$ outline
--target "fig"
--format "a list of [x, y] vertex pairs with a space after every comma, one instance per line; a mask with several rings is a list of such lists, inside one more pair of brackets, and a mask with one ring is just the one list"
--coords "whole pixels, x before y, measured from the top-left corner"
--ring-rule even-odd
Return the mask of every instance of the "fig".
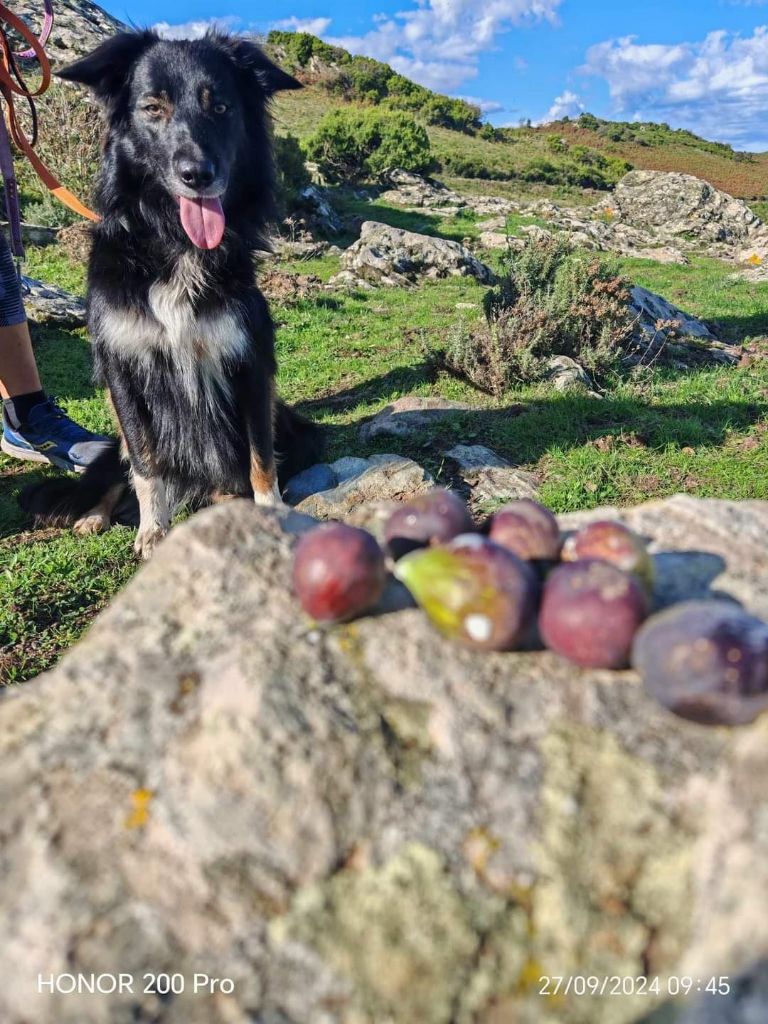
[[478, 534], [460, 535], [447, 545], [437, 545], [408, 554], [397, 563], [394, 571], [435, 626], [447, 636], [475, 649], [486, 650], [511, 650], [521, 647], [530, 640], [534, 628], [539, 587], [537, 576], [528, 564], [492, 541]]
[[597, 521], [586, 525], [567, 538], [563, 545], [561, 557], [563, 561], [570, 562], [593, 558], [608, 562], [627, 572], [635, 574], [641, 581], [649, 593], [652, 589], [654, 575], [653, 562], [642, 539], [622, 523], [615, 521]]
[[448, 541], [461, 534], [470, 532], [475, 528], [466, 506], [458, 495], [445, 489], [436, 488], [400, 506], [394, 510], [386, 526], [384, 537], [388, 552], [396, 559], [413, 550], [430, 544]]
[[367, 531], [337, 522], [331, 522], [318, 526], [302, 536], [296, 548], [293, 565], [293, 589], [305, 611], [316, 620], [322, 622], [333, 622], [346, 620], [367, 610], [377, 602], [383, 593], [387, 577], [384, 555], [377, 542]]
[[679, 716], [701, 724], [747, 724], [768, 708], [768, 625], [727, 600], [683, 602], [651, 617], [637, 634], [632, 653], [633, 665], [641, 675], [646, 690], [665, 707]]
[[561, 542], [560, 530], [556, 518], [549, 509], [530, 499], [519, 499], [504, 506], [492, 515], [488, 525], [488, 531], [491, 539], [524, 560], [556, 561], [560, 556]]
[[637, 578], [609, 563], [596, 559], [559, 564], [548, 576], [544, 588], [539, 620], [540, 636], [547, 647], [583, 667], [619, 669], [627, 666], [634, 636], [647, 615], [648, 603], [644, 588]]

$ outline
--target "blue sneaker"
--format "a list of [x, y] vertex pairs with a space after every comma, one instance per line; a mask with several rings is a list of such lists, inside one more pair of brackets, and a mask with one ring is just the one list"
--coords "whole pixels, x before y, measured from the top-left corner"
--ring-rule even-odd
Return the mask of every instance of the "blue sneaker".
[[72, 421], [52, 399], [48, 398], [31, 409], [27, 422], [13, 427], [7, 409], [3, 409], [3, 430], [0, 447], [7, 455], [23, 460], [51, 464], [68, 471], [83, 472], [103, 452], [113, 443], [109, 438], [94, 434]]

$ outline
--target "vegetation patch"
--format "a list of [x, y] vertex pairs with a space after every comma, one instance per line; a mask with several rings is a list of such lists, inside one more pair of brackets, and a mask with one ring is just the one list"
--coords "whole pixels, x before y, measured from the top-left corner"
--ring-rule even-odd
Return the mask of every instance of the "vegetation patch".
[[632, 334], [629, 287], [612, 261], [589, 254], [571, 252], [563, 241], [555, 238], [529, 241], [521, 251], [505, 257], [507, 272], [500, 285], [485, 296], [485, 317], [474, 324], [461, 323], [449, 332], [447, 346], [437, 354], [446, 367], [498, 398], [517, 384], [538, 380], [547, 373], [547, 360], [554, 355], [572, 356], [599, 378], [614, 368], [622, 347]]

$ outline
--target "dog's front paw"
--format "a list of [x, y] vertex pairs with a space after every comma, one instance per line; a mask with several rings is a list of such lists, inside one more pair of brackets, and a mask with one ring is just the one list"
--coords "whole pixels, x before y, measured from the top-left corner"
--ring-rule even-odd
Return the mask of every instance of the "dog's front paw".
[[83, 516], [74, 523], [73, 528], [74, 533], [80, 536], [84, 536], [101, 533], [107, 531], [111, 525], [111, 518], [108, 514], [93, 512]]
[[134, 550], [137, 556], [146, 561], [151, 557], [157, 544], [166, 536], [168, 529], [156, 524], [147, 529], [140, 529], [137, 535], [134, 545]]
[[270, 490], [262, 492], [254, 490], [254, 503], [263, 507], [273, 507], [282, 508], [286, 507], [276, 481]]

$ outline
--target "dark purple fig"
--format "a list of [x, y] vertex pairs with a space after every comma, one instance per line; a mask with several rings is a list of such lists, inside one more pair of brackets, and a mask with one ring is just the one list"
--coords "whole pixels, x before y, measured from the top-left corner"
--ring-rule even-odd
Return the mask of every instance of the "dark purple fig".
[[627, 666], [634, 636], [647, 614], [647, 596], [638, 578], [596, 558], [583, 561], [561, 564], [550, 573], [545, 583], [539, 619], [540, 634], [545, 646], [583, 667], [619, 669]]
[[560, 555], [561, 541], [560, 531], [556, 518], [549, 509], [530, 499], [520, 499], [504, 506], [492, 515], [489, 524], [489, 535], [491, 539], [524, 560], [556, 561]]
[[408, 554], [396, 564], [395, 574], [405, 585], [436, 627], [447, 636], [471, 647], [484, 650], [509, 650], [521, 647], [529, 641], [534, 627], [539, 586], [537, 577], [529, 565], [505, 549], [478, 534], [461, 535], [448, 545], [440, 545]]
[[385, 529], [385, 542], [388, 550], [394, 558], [399, 558], [408, 552], [432, 543], [446, 542], [459, 535], [473, 530], [474, 526], [466, 506], [459, 496], [448, 490], [436, 488], [394, 509]]
[[622, 523], [615, 521], [597, 521], [586, 525], [567, 538], [562, 549], [562, 560], [568, 562], [594, 558], [608, 562], [627, 572], [633, 573], [640, 578], [649, 593], [652, 591], [654, 574], [653, 562], [642, 539]]
[[385, 587], [387, 576], [383, 552], [374, 538], [367, 531], [336, 522], [331, 522], [319, 526], [304, 535], [296, 547], [293, 565], [293, 588], [304, 610], [316, 620], [324, 622], [342, 621], [364, 612], [378, 601]]
[[632, 662], [642, 678], [647, 691], [664, 706], [676, 714], [699, 723], [735, 725], [749, 723], [768, 708], [768, 625], [730, 602], [712, 600], [681, 603], [651, 617], [638, 633], [633, 647]]

